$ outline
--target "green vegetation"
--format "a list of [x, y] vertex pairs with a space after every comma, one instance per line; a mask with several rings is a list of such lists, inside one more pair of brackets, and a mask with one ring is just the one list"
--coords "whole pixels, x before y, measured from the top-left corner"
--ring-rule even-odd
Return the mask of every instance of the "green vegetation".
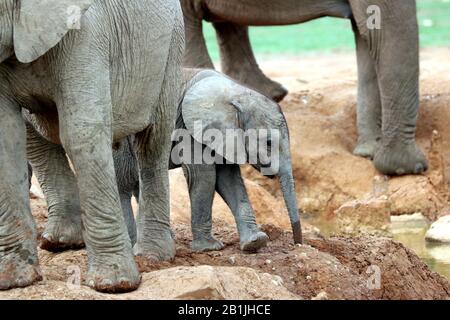
[[[287, 26], [265, 27], [252, 27], [250, 30], [251, 39], [254, 49], [257, 54], [269, 55], [282, 53], [292, 55], [318, 52], [344, 51], [354, 49], [354, 40], [349, 21], [341, 19], [329, 18], [324, 18], [302, 24]], [[450, 0], [417, 0], [420, 29], [420, 38], [422, 47], [450, 46]], [[205, 35], [211, 55], [214, 60], [218, 60], [219, 56], [213, 28], [210, 24], [205, 23]]]

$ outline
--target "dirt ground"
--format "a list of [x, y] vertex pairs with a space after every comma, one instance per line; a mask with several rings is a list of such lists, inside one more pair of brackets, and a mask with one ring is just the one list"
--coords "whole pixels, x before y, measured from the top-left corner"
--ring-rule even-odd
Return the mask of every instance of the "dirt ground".
[[[266, 224], [261, 227], [270, 237], [270, 244], [257, 254], [247, 254], [240, 251], [238, 235], [234, 227], [219, 218], [215, 222], [215, 235], [225, 243], [225, 249], [219, 252], [195, 253], [189, 249], [191, 236], [189, 225], [180, 221], [174, 221], [174, 231], [176, 235], [177, 255], [173, 262], [151, 263], [136, 257], [140, 271], [143, 272], [143, 282], [139, 290], [129, 294], [111, 295], [98, 293], [84, 286], [74, 289], [67, 285], [72, 275], [73, 267], [80, 268], [81, 280], [85, 278], [87, 258], [85, 250], [51, 253], [39, 249], [39, 257], [45, 280], [31, 287], [0, 292], [0, 299], [154, 299], [167, 298], [202, 299], [281, 299], [450, 299], [450, 284], [445, 278], [433, 272], [411, 251], [387, 238], [365, 236], [353, 238], [333, 237], [325, 240], [312, 227], [306, 227], [306, 243], [301, 246], [292, 244], [292, 234], [270, 224]], [[233, 278], [222, 280], [221, 290], [229, 293], [219, 296], [212, 280], [203, 273], [194, 273], [199, 269], [206, 265], [216, 267], [227, 267], [230, 273], [236, 272], [237, 277], [242, 266], [260, 274], [256, 280], [239, 279], [242, 283], [232, 283]], [[42, 232], [46, 217], [46, 207], [43, 200], [33, 199], [33, 212], [37, 220], [39, 232]], [[203, 278], [194, 280], [206, 282], [198, 290], [198, 285], [177, 275], [179, 267], [190, 267], [194, 277]], [[261, 277], [266, 274], [276, 277], [274, 281], [279, 281], [286, 292], [279, 294], [279, 287], [271, 288], [262, 281]], [[166, 271], [172, 274], [171, 283], [161, 283], [160, 273]], [[260, 286], [247, 296], [242, 288], [255, 287], [255, 282]], [[178, 287], [184, 287], [184, 291], [178, 295], [171, 292]], [[378, 279], [372, 277], [378, 269], [380, 273]]]
[[[158, 271], [183, 266], [197, 267], [205, 265], [235, 268], [246, 267], [282, 278], [282, 284], [294, 298], [315, 299], [450, 299], [450, 285], [446, 279], [433, 272], [411, 251], [387, 238], [364, 235], [352, 238], [334, 237], [325, 240], [314, 227], [306, 226], [306, 245], [293, 246], [287, 217], [276, 183], [260, 177], [246, 168], [246, 182], [258, 221], [271, 240], [267, 248], [256, 254], [244, 254], [239, 249], [239, 240], [229, 211], [221, 199], [216, 199], [214, 206], [214, 233], [226, 246], [222, 252], [194, 253], [190, 250], [189, 205], [185, 183], [180, 172], [171, 173], [171, 205], [174, 232], [176, 236], [177, 256], [173, 262], [153, 263], [137, 259], [138, 265], [145, 276]], [[308, 56], [268, 61], [260, 64], [265, 71], [290, 89], [290, 94], [282, 105], [290, 126], [298, 196], [302, 209], [309, 214], [327, 216], [331, 223], [337, 209], [349, 202], [378, 194], [374, 190], [374, 182], [378, 176], [370, 161], [354, 157], [351, 152], [356, 142], [355, 114], [356, 94], [356, 78], [355, 57], [351, 54], [334, 54], [323, 56]], [[450, 127], [450, 49], [435, 49], [422, 51], [421, 96], [421, 111], [417, 140], [430, 158], [430, 171], [424, 176], [386, 179], [386, 192], [391, 215], [420, 212], [433, 219], [446, 213], [450, 164]], [[80, 266], [82, 279], [86, 271], [86, 254], [84, 250], [54, 254], [39, 250], [39, 257], [46, 281], [29, 288], [0, 292], [0, 299], [97, 299], [158, 298], [158, 296], [147, 296], [139, 291], [132, 296], [99, 294], [85, 287], [82, 293], [75, 294], [65, 287], [70, 266]], [[46, 219], [46, 207], [43, 199], [32, 199], [32, 208], [41, 232]], [[196, 290], [195, 298], [215, 298], [206, 290], [199, 295]], [[380, 281], [372, 283], [372, 271], [380, 271]], [[269, 293], [261, 293], [254, 298], [280, 298]], [[142, 286], [153, 285], [147, 279]], [[226, 297], [240, 299], [239, 295]]]

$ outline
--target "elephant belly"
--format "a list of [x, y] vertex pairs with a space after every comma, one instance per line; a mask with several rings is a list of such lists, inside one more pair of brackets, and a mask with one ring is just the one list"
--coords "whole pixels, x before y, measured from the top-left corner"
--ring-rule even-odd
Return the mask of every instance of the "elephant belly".
[[119, 141], [125, 137], [142, 131], [149, 126], [166, 117], [164, 107], [160, 103], [164, 80], [167, 76], [166, 69], [172, 51], [171, 46], [172, 38], [175, 26], [174, 19], [166, 19], [173, 14], [173, 1], [157, 0], [155, 1], [137, 1], [140, 5], [127, 1], [127, 6], [131, 7], [128, 11], [128, 24], [119, 33], [119, 37], [114, 39], [110, 49], [111, 77], [111, 93], [113, 108], [113, 132], [115, 141]]
[[284, 25], [301, 23], [325, 16], [347, 18], [351, 17], [352, 12], [348, 0], [247, 0], [205, 0], [208, 10], [206, 14], [206, 19], [215, 22], [222, 22], [226, 21], [244, 25], [264, 26], [277, 25]]
[[[161, 90], [161, 83], [155, 79], [152, 83], [154, 85], [148, 85], [149, 89], [144, 92], [129, 87], [127, 94], [121, 95], [117, 95], [113, 91], [113, 134], [115, 142], [119, 141], [128, 136], [141, 132], [156, 122], [159, 117], [162, 116], [158, 107], [159, 97]], [[140, 83], [135, 86], [141, 86], [144, 84]]]
[[169, 34], [160, 39], [160, 46], [156, 46], [155, 39], [146, 39], [153, 42], [155, 46], [150, 52], [144, 48], [138, 48], [134, 49], [140, 54], [134, 57], [133, 61], [122, 62], [120, 56], [115, 59], [116, 63], [112, 65], [111, 92], [113, 111], [113, 131], [115, 142], [125, 137], [142, 131], [152, 124], [156, 122], [158, 118], [163, 117], [159, 105], [166, 69], [166, 64], [168, 59], [170, 43], [171, 38]]
[[22, 114], [25, 120], [46, 140], [55, 144], [62, 145], [59, 132], [59, 123], [58, 116], [57, 112], [48, 112], [44, 114], [30, 114], [28, 110], [23, 109]]

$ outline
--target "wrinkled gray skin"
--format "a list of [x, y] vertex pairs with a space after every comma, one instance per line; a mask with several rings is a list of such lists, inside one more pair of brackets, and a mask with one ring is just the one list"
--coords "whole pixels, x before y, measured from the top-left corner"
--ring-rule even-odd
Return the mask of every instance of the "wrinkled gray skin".
[[[221, 130], [225, 127], [229, 128], [252, 129], [278, 129], [281, 135], [280, 152], [280, 168], [278, 176], [292, 223], [295, 243], [301, 243], [302, 239], [298, 208], [295, 195], [295, 190], [289, 146], [289, 134], [285, 119], [279, 107], [276, 103], [256, 92], [240, 85], [218, 72], [207, 70], [203, 71], [186, 69], [185, 76], [186, 83], [184, 98], [178, 110], [177, 129], [190, 129], [193, 121], [203, 121], [206, 127]], [[204, 251], [219, 250], [223, 248], [223, 244], [212, 236], [212, 205], [216, 190], [229, 206], [235, 218], [240, 238], [241, 250], [253, 252], [266, 245], [268, 238], [266, 234], [260, 231], [256, 223], [254, 213], [243, 182], [238, 164], [191, 164], [183, 163], [182, 166], [188, 183], [192, 212], [192, 230], [193, 236], [192, 249], [196, 251]], [[136, 228], [131, 205], [131, 196], [139, 196], [139, 183], [136, 159], [132, 149], [134, 138], [130, 137], [115, 146], [114, 159], [119, 190], [124, 215], [131, 241], [136, 241]], [[61, 190], [57, 185], [50, 186], [46, 174], [40, 172], [39, 167], [35, 167], [37, 175], [47, 188], [46, 196], [52, 194], [49, 190]], [[59, 162], [58, 167], [68, 167], [67, 160], [59, 157], [54, 161]], [[170, 161], [170, 170], [180, 166]], [[240, 120], [240, 127], [235, 122], [237, 115]], [[203, 105], [213, 105], [212, 111]], [[256, 169], [261, 169], [261, 164], [255, 164]], [[192, 139], [191, 143], [200, 143]], [[68, 195], [73, 190], [66, 190]], [[208, 147], [206, 142], [202, 148]], [[173, 148], [178, 144], [174, 141]]]
[[[43, 186], [49, 204], [49, 221], [44, 233], [44, 246], [59, 249], [79, 246], [84, 238], [88, 254], [87, 284], [100, 291], [115, 292], [128, 291], [137, 288], [140, 282], [140, 276], [133, 258], [133, 251], [123, 218], [115, 175], [112, 151], [112, 144], [130, 135], [135, 135], [133, 146], [139, 168], [141, 209], [135, 253], [149, 258], [163, 260], [173, 258], [175, 253], [174, 243], [170, 233], [168, 176], [167, 172], [170, 149], [170, 136], [174, 127], [181, 79], [181, 65], [184, 43], [182, 12], [178, 0], [104, 0], [100, 1], [82, 0], [1, 0], [0, 5], [0, 181], [0, 289], [23, 287], [41, 279], [36, 248], [36, 228], [29, 207], [26, 157], [47, 178]], [[69, 6], [82, 8], [81, 30], [69, 30], [68, 20]], [[62, 144], [72, 162], [76, 177], [71, 172], [60, 146]], [[21, 112], [32, 125], [26, 126]], [[26, 144], [27, 132], [31, 143]], [[62, 186], [55, 190], [51, 185]]]
[[[359, 77], [357, 122], [359, 138], [353, 154], [374, 160], [375, 167], [383, 174], [391, 175], [420, 174], [428, 169], [427, 160], [415, 142], [416, 125], [419, 103], [419, 71], [418, 30], [415, 0], [393, 1], [389, 0], [185, 0], [180, 0], [185, 17], [187, 46], [183, 65], [192, 67], [213, 68], [203, 36], [202, 20], [212, 22], [216, 30], [221, 54], [222, 70], [228, 75], [246, 85], [257, 90], [278, 101], [285, 97], [288, 91], [279, 84], [268, 79], [259, 68], [252, 50], [248, 34], [248, 26], [286, 25], [300, 23], [324, 16], [351, 18], [356, 39]], [[368, 14], [366, 9], [374, 4], [381, 9], [381, 29], [369, 29], [367, 22], [372, 13]]]

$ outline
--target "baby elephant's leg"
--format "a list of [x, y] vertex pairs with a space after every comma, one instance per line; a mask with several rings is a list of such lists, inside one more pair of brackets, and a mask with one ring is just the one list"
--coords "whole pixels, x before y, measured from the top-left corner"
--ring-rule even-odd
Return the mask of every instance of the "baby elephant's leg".
[[193, 238], [192, 249], [199, 252], [221, 250], [224, 246], [221, 242], [215, 239], [212, 235], [212, 207], [215, 191], [216, 175], [215, 165], [210, 165], [203, 164], [199, 165], [184, 165], [183, 170], [188, 183], [191, 205], [192, 216], [191, 219]]
[[243, 181], [241, 175], [239, 165], [216, 165], [217, 175], [217, 179], [216, 186], [219, 193], [230, 208], [235, 218], [240, 237], [240, 244], [241, 250], [245, 251], [254, 252], [261, 248], [266, 246], [269, 237], [263, 232], [260, 231], [257, 225], [252, 207]]
[[119, 188], [119, 193], [120, 197], [121, 205], [124, 215], [124, 219], [127, 227], [129, 238], [130, 236], [131, 243], [133, 246], [136, 244], [137, 236], [137, 231], [136, 224], [131, 202], [132, 194], [128, 192], [122, 192]]
[[133, 246], [136, 244], [137, 238], [137, 232], [136, 223], [131, 201], [133, 194], [138, 200], [139, 194], [139, 171], [136, 157], [133, 150], [133, 137], [128, 137], [120, 143], [115, 145], [113, 156], [117, 182], [122, 210], [130, 239]]

